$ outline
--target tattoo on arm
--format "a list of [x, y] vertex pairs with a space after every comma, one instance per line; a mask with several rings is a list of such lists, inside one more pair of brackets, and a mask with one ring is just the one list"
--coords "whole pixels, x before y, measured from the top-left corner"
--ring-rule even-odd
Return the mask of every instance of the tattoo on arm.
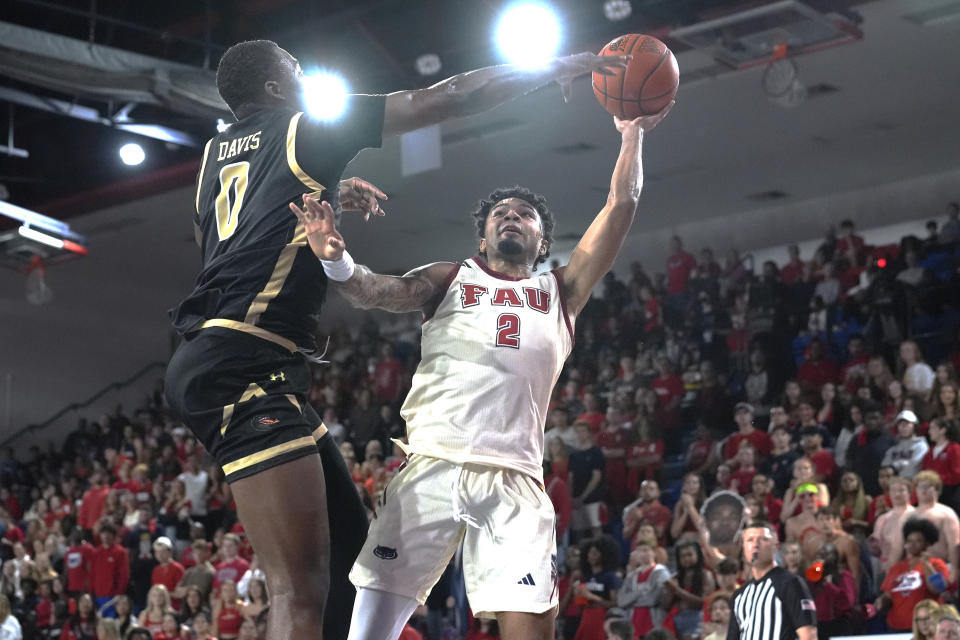
[[337, 289], [353, 306], [364, 309], [376, 308], [399, 313], [422, 310], [436, 293], [436, 287], [425, 275], [422, 270], [415, 270], [401, 277], [377, 274], [364, 265], [357, 265], [353, 276], [345, 282], [336, 282]]

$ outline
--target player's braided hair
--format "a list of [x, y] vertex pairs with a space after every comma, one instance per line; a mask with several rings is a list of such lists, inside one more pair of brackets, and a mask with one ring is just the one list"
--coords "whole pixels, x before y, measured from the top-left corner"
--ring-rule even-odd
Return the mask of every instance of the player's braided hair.
[[[539, 254], [534, 263], [534, 269], [549, 257], [555, 223], [554, 216], [548, 207], [545, 197], [519, 185], [511, 187], [502, 187], [495, 190], [486, 198], [479, 201], [478, 208], [472, 215], [476, 221], [478, 237], [483, 238], [487, 219], [493, 206], [505, 199], [512, 198], [519, 198], [530, 204], [539, 214], [543, 231], [543, 239], [547, 244], [547, 252]], [[480, 254], [486, 259], [485, 252]]]
[[278, 78], [282, 72], [282, 61], [278, 44], [269, 40], [253, 40], [240, 42], [230, 47], [223, 55], [219, 63], [216, 76], [217, 88], [222, 98], [234, 113], [244, 105], [261, 103], [264, 96], [264, 83], [269, 80]]

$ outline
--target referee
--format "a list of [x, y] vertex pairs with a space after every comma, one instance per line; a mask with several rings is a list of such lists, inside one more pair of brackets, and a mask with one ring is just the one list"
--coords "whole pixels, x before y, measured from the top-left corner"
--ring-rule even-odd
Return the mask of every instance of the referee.
[[778, 542], [777, 533], [768, 522], [749, 524], [743, 532], [743, 550], [750, 567], [751, 579], [734, 593], [727, 639], [774, 640], [817, 640], [817, 619], [814, 601], [804, 580], [774, 564], [774, 557]]

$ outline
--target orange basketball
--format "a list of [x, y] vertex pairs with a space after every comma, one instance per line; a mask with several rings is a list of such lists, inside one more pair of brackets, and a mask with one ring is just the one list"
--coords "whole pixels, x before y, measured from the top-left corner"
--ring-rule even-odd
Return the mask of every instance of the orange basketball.
[[608, 112], [623, 119], [633, 119], [640, 116], [656, 114], [669, 104], [675, 95], [679, 85], [679, 71], [676, 58], [663, 42], [654, 37], [642, 34], [629, 34], [618, 37], [601, 50], [600, 55], [633, 55], [626, 68], [615, 68], [615, 75], [605, 75], [593, 72], [593, 89], [598, 100]]

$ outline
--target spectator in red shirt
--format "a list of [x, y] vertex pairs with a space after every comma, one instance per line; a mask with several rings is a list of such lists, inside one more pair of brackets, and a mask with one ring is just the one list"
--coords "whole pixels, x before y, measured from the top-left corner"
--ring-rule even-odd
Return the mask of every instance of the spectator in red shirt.
[[604, 454], [605, 462], [604, 477], [608, 486], [608, 492], [607, 496], [613, 508], [620, 508], [628, 502], [631, 496], [627, 492], [627, 481], [626, 458], [630, 436], [630, 432], [625, 428], [622, 414], [616, 407], [610, 406], [607, 411], [605, 426], [597, 436], [596, 443]]
[[762, 473], [758, 473], [752, 477], [750, 495], [756, 498], [761, 507], [761, 511], [757, 514], [760, 520], [764, 520], [772, 523], [779, 533], [780, 529], [779, 525], [783, 502], [772, 493], [774, 486], [772, 479]]
[[585, 422], [590, 428], [593, 434], [597, 434], [600, 430], [605, 419], [605, 415], [600, 409], [600, 401], [596, 394], [592, 393], [587, 393], [583, 395], [584, 412], [577, 417], [574, 426], [576, 426], [576, 422]]
[[83, 494], [81, 505], [78, 513], [77, 524], [84, 529], [92, 531], [95, 525], [103, 515], [105, 505], [110, 488], [106, 483], [104, 472], [96, 470], [91, 476], [91, 487]]
[[91, 640], [97, 637], [97, 617], [93, 600], [89, 594], [83, 594], [76, 602], [76, 612], [68, 618], [59, 635], [59, 640]]
[[757, 472], [755, 465], [756, 449], [748, 440], [743, 440], [735, 457], [737, 466], [736, 470], [732, 472], [730, 480], [730, 489], [737, 492], [742, 496], [746, 495], [751, 491], [753, 479]]
[[645, 285], [640, 288], [639, 297], [643, 309], [644, 331], [645, 334], [650, 334], [656, 332], [661, 329], [663, 324], [662, 309], [659, 300], [657, 299], [651, 286]]
[[230, 533], [224, 535], [221, 549], [222, 561], [215, 565], [215, 571], [213, 588], [215, 592], [219, 592], [221, 584], [227, 581], [239, 582], [240, 579], [249, 568], [249, 563], [238, 555], [241, 541], [237, 535]]
[[862, 237], [855, 234], [855, 226], [852, 220], [847, 219], [841, 222], [840, 227], [841, 236], [837, 243], [837, 251], [842, 257], [846, 258], [851, 265], [857, 265], [861, 264], [864, 250], [864, 241]]
[[836, 469], [835, 461], [831, 453], [823, 448], [822, 434], [819, 428], [814, 426], [806, 426], [801, 429], [801, 440], [800, 445], [805, 457], [812, 462], [819, 481], [829, 484]]
[[679, 411], [681, 401], [685, 394], [685, 387], [682, 379], [673, 372], [669, 358], [662, 354], [656, 357], [655, 365], [659, 374], [651, 383], [651, 387], [656, 393], [663, 416], [671, 422], [664, 427], [679, 426], [680, 418]]
[[76, 528], [71, 537], [71, 544], [64, 557], [64, 568], [67, 578], [66, 588], [69, 596], [75, 598], [80, 594], [89, 590], [89, 581], [94, 547], [84, 539], [83, 530]]
[[939, 532], [934, 524], [922, 518], [911, 518], [905, 522], [902, 529], [904, 541], [905, 558], [891, 567], [881, 587], [882, 592], [875, 602], [877, 612], [887, 610], [887, 625], [889, 629], [899, 632], [909, 632], [912, 627], [912, 615], [915, 605], [927, 598], [937, 599], [945, 589], [949, 580], [949, 571], [946, 564], [938, 558], [932, 557], [927, 549], [939, 540]]
[[[176, 588], [185, 572], [184, 567], [178, 562], [173, 559], [173, 546], [171, 540], [165, 536], [161, 536], [153, 542], [153, 551], [158, 564], [153, 570], [151, 576], [151, 585], [163, 584], [171, 594]], [[173, 609], [179, 610], [180, 600], [172, 600]]]
[[696, 261], [694, 257], [683, 250], [682, 240], [678, 236], [674, 236], [671, 240], [671, 253], [666, 262], [666, 266], [668, 285], [668, 294], [673, 295], [680, 294], [685, 292], [691, 271], [696, 267]]
[[133, 466], [133, 462], [129, 460], [125, 460], [119, 467], [117, 471], [117, 480], [113, 483], [112, 488], [119, 491], [128, 491], [132, 493], [134, 492], [135, 484], [132, 480], [131, 475], [131, 471]]
[[130, 564], [128, 552], [120, 545], [115, 542], [116, 531], [112, 524], [106, 523], [100, 526], [99, 534], [101, 545], [94, 550], [92, 557], [90, 577], [91, 588], [98, 610], [108, 603], [113, 597], [125, 593], [128, 585], [130, 574]]
[[850, 617], [857, 600], [857, 589], [854, 575], [849, 571], [841, 569], [839, 552], [836, 545], [830, 542], [825, 542], [816, 553], [816, 560], [821, 563], [822, 570], [813, 581], [809, 572], [807, 576], [808, 585], [815, 601], [818, 624], [819, 637], [828, 638], [853, 634]]
[[553, 472], [552, 463], [547, 462], [544, 469], [547, 474], [544, 480], [544, 486], [556, 512], [556, 536], [558, 541], [563, 541], [570, 523], [572, 505], [569, 488], [566, 481], [567, 475], [566, 464], [560, 472]]
[[390, 343], [386, 342], [380, 346], [380, 357], [374, 369], [372, 377], [375, 395], [380, 402], [393, 402], [397, 400], [400, 394], [406, 374], [404, 366], [393, 354], [393, 348]]
[[658, 483], [654, 480], [646, 480], [641, 483], [640, 499], [629, 506], [625, 509], [623, 535], [624, 539], [631, 539], [641, 522], [645, 520], [653, 524], [656, 532], [658, 544], [665, 547], [666, 535], [672, 519], [672, 513], [669, 508], [660, 503], [660, 491]]
[[754, 411], [752, 405], [744, 402], [736, 403], [734, 411], [734, 418], [738, 428], [738, 432], [733, 434], [728, 438], [723, 450], [723, 456], [725, 460], [732, 460], [738, 453], [742, 441], [748, 441], [753, 445], [760, 456], [767, 456], [771, 452], [772, 442], [768, 434], [753, 427], [753, 417]]
[[824, 342], [819, 339], [815, 339], [809, 342], [807, 360], [799, 367], [796, 378], [799, 383], [809, 391], [818, 389], [828, 382], [839, 383], [839, 373], [835, 364], [826, 357]]
[[960, 425], [956, 421], [937, 418], [930, 422], [927, 434], [932, 445], [922, 460], [922, 469], [936, 471], [943, 482], [943, 488], [941, 494], [941, 501], [951, 507], [956, 511], [960, 510], [960, 443]]
[[659, 473], [663, 456], [664, 444], [663, 439], [656, 439], [653, 433], [653, 427], [650, 421], [641, 416], [636, 419], [634, 423], [636, 430], [637, 441], [628, 449], [626, 461], [627, 469], [627, 485], [630, 495], [636, 495], [639, 491], [641, 482], [645, 479], [655, 479]]
[[789, 260], [787, 264], [781, 268], [780, 273], [782, 282], [787, 285], [791, 285], [800, 281], [803, 279], [805, 267], [804, 263], [800, 258], [800, 252], [799, 248], [795, 243], [788, 247]]

